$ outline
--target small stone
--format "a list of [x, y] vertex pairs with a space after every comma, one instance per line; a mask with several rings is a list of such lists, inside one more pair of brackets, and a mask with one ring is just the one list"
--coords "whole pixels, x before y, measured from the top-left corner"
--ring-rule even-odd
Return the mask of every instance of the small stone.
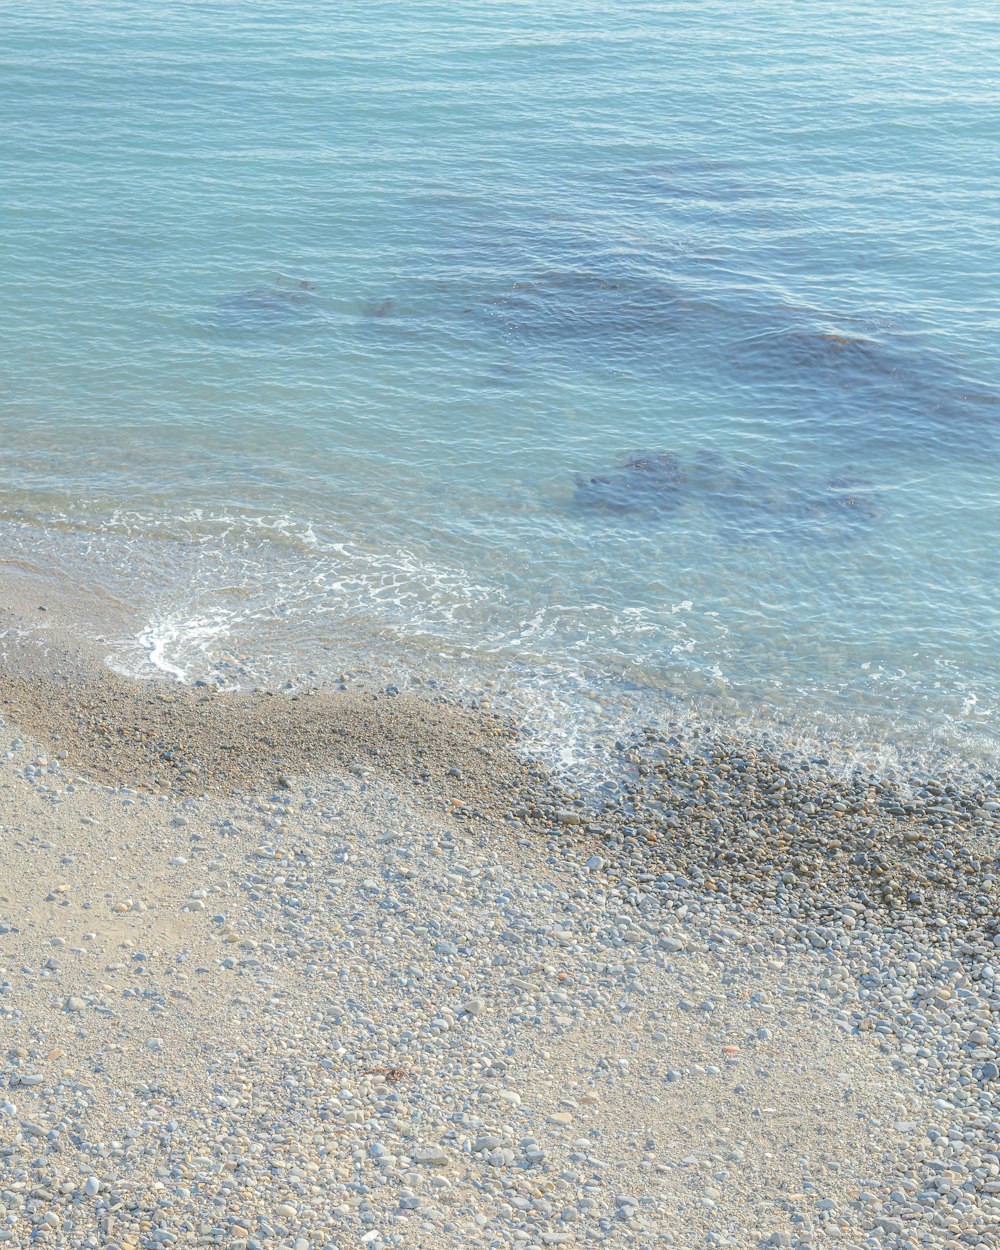
[[417, 1150], [414, 1154], [414, 1162], [423, 1166], [438, 1167], [446, 1166], [448, 1162], [448, 1153], [437, 1145]]

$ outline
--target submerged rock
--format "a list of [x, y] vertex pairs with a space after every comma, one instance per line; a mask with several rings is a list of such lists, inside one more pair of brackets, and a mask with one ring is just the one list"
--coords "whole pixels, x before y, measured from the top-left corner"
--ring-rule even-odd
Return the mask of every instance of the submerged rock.
[[783, 329], [769, 329], [734, 342], [728, 352], [743, 374], [767, 384], [794, 387], [811, 386], [822, 392], [824, 419], [828, 425], [839, 425], [870, 441], [878, 435], [893, 441], [904, 435], [909, 443], [922, 432], [983, 438], [994, 425], [1000, 395], [988, 380], [973, 373], [962, 359], [937, 350], [915, 335], [894, 334], [885, 330], [869, 333], [860, 328], [847, 331], [810, 323]]
[[640, 453], [623, 466], [604, 474], [588, 478], [581, 475], [576, 475], [576, 499], [581, 506], [610, 512], [655, 514], [674, 511], [683, 504], [686, 476], [674, 454], [669, 452]]
[[396, 311], [396, 301], [392, 296], [379, 298], [369, 298], [362, 301], [361, 310], [365, 316], [380, 318], [392, 316]]
[[654, 520], [670, 514], [687, 502], [698, 502], [726, 529], [743, 536], [822, 536], [828, 538], [849, 537], [881, 517], [884, 508], [875, 486], [848, 466], [830, 477], [795, 473], [786, 466], [770, 469], [742, 462], [730, 462], [714, 449], [699, 450], [685, 468], [673, 452], [642, 453], [616, 469], [591, 477], [576, 475], [576, 503], [587, 510]]
[[566, 346], [572, 343], [603, 354], [622, 348], [634, 349], [636, 342], [645, 343], [649, 336], [658, 339], [673, 332], [688, 310], [684, 295], [663, 277], [645, 272], [641, 267], [610, 263], [602, 267], [569, 266], [541, 271], [513, 282], [508, 289], [484, 300], [482, 312], [490, 321], [500, 325], [508, 338], [534, 348], [555, 343]]
[[771, 469], [744, 463], [728, 463], [715, 451], [701, 451], [696, 456], [689, 474], [693, 491], [697, 492], [722, 523], [744, 535], [774, 535], [792, 537], [807, 533], [828, 538], [845, 537], [882, 517], [883, 507], [880, 496], [873, 484], [849, 466], [828, 477], [795, 473], [784, 466]]
[[881, 499], [873, 484], [862, 477], [856, 476], [848, 469], [830, 478], [824, 482], [820, 494], [808, 502], [808, 514], [818, 519], [862, 524], [880, 519], [884, 511]]
[[216, 304], [214, 321], [225, 328], [250, 329], [271, 327], [291, 323], [316, 313], [316, 286], [310, 281], [279, 277], [274, 281], [258, 285], [225, 297]]

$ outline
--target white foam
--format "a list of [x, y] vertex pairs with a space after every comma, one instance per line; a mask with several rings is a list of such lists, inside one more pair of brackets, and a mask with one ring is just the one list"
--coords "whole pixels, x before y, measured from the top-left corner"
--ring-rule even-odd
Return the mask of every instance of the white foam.
[[[588, 710], [600, 708], [594, 732], [602, 741], [640, 714], [654, 724], [660, 704], [675, 718], [680, 700], [704, 708], [707, 716], [768, 709], [783, 723], [799, 716], [835, 731], [855, 725], [869, 759], [879, 736], [907, 738], [906, 728], [886, 727], [882, 709], [899, 706], [915, 725], [931, 720], [934, 741], [966, 754], [997, 753], [988, 741], [993, 696], [962, 682], [963, 664], [937, 657], [939, 682], [922, 693], [920, 668], [911, 677], [893, 655], [873, 659], [858, 655], [854, 674], [844, 678], [838, 639], [797, 652], [768, 680], [756, 638], [771, 638], [771, 653], [784, 653], [789, 640], [778, 619], [756, 618], [748, 630], [737, 616], [704, 607], [702, 594], [671, 593], [668, 585], [622, 585], [597, 595], [588, 585], [611, 567], [597, 564], [571, 593], [564, 568], [525, 583], [500, 550], [494, 572], [481, 574], [466, 534], [444, 552], [417, 534], [393, 540], [275, 513], [250, 515], [199, 507], [169, 517], [118, 510], [94, 532], [68, 518], [65, 528], [48, 528], [34, 537], [39, 559], [75, 578], [99, 556], [103, 589], [140, 613], [141, 631], [109, 643], [109, 666], [127, 676], [189, 682], [201, 677], [228, 684], [266, 684], [303, 671], [317, 677], [346, 670], [423, 672], [429, 656], [466, 659], [459, 670], [472, 689], [491, 679], [526, 685], [524, 713], [544, 754], [559, 762], [587, 758]], [[29, 544], [20, 528], [15, 536], [20, 560]], [[443, 665], [441, 681], [455, 680]], [[744, 634], [751, 644], [744, 659]]]
[[181, 681], [185, 680], [185, 671], [168, 660], [166, 651], [176, 635], [173, 631], [152, 625], [139, 637], [139, 642], [146, 650], [149, 662], [157, 669]]
[[205, 659], [210, 651], [231, 629], [231, 621], [225, 616], [190, 616], [175, 614], [152, 619], [138, 635], [125, 641], [119, 654], [108, 658], [109, 667], [126, 675], [136, 677], [147, 676], [150, 667], [157, 672], [182, 682], [192, 680], [197, 659]]

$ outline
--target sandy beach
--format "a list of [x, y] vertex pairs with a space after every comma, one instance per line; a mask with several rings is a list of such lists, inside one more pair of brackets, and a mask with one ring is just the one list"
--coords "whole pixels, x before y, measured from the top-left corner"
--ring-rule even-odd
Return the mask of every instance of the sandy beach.
[[708, 729], [645, 730], [608, 748], [605, 788], [583, 794], [524, 754], [515, 725], [425, 691], [332, 690], [237, 694], [116, 677], [72, 627], [73, 605], [11, 578], [0, 627], [5, 657], [0, 692], [0, 1243], [129, 1250], [157, 1246], [220, 1246], [228, 1250], [587, 1246], [906, 1248], [1000, 1246], [1000, 931], [995, 863], [1000, 809], [990, 778], [885, 777], [872, 768], [844, 772], [771, 744]]

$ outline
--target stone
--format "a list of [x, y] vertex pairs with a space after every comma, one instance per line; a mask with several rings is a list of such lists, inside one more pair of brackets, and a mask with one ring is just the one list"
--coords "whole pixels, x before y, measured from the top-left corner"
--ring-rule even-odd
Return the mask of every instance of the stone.
[[449, 1159], [447, 1152], [439, 1146], [432, 1146], [419, 1149], [413, 1155], [414, 1162], [421, 1165], [431, 1167], [442, 1167], [447, 1166]]

